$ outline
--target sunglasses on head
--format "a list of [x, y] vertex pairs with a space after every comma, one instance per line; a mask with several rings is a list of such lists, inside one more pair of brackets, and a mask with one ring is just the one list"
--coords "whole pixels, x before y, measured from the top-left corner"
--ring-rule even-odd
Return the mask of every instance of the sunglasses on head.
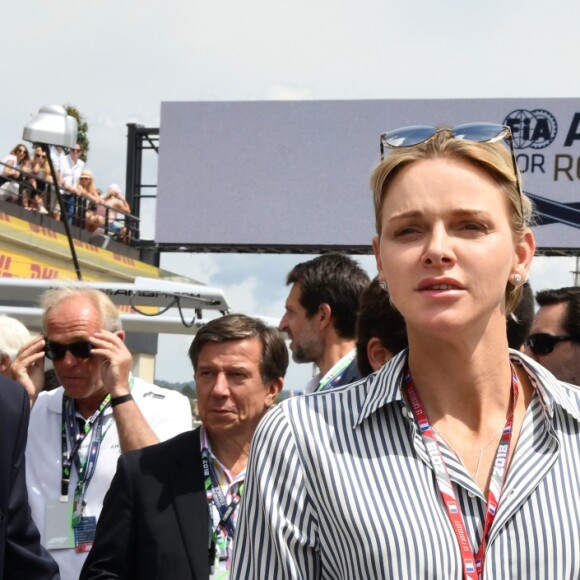
[[538, 333], [528, 336], [525, 342], [525, 346], [529, 347], [534, 354], [539, 355], [545, 355], [551, 353], [558, 342], [569, 341], [579, 341], [580, 337], [569, 335], [552, 335], [545, 333]]
[[45, 356], [49, 359], [54, 361], [62, 360], [65, 356], [67, 351], [70, 351], [73, 356], [77, 358], [86, 359], [90, 357], [92, 348], [92, 344], [88, 341], [82, 340], [67, 344], [63, 344], [45, 339]]
[[504, 139], [509, 145], [520, 201], [520, 207], [523, 215], [522, 190], [513, 143], [511, 130], [509, 126], [491, 123], [469, 123], [450, 128], [438, 128], [430, 126], [408, 126], [383, 133], [380, 137], [381, 162], [385, 158], [385, 149], [391, 149], [411, 147], [427, 142], [441, 132], [448, 132], [456, 139], [482, 143], [492, 143]]

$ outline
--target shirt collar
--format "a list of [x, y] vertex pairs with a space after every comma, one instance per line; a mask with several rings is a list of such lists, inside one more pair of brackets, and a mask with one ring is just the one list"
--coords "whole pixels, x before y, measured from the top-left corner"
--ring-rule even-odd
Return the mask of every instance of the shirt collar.
[[529, 357], [518, 351], [510, 350], [510, 360], [515, 364], [520, 366], [525, 370], [538, 394], [544, 408], [550, 420], [553, 416], [556, 406], [559, 406], [578, 422], [580, 422], [580, 387], [559, 381], [556, 377], [545, 368]]
[[367, 394], [363, 402], [359, 412], [355, 419], [353, 427], [360, 425], [366, 418], [383, 406], [403, 399], [401, 387], [404, 373], [407, 363], [407, 348], [402, 351], [388, 362], [378, 371], [368, 376], [366, 380]]
[[[558, 406], [565, 410], [570, 416], [580, 423], [580, 388], [560, 381], [546, 369], [530, 358], [518, 351], [510, 350], [510, 360], [524, 369], [530, 378], [550, 419], [553, 417], [555, 407]], [[365, 384], [367, 393], [359, 412], [355, 417], [353, 427], [357, 427], [369, 416], [383, 406], [403, 399], [401, 386], [407, 363], [408, 352], [406, 348], [386, 364], [378, 371], [368, 376]]]
[[230, 472], [219, 460], [213, 453], [211, 447], [211, 443], [206, 430], [203, 424], [200, 429], [200, 445], [201, 449], [206, 448], [209, 454], [210, 459], [220, 479], [224, 478], [228, 487], [237, 483], [241, 483], [245, 480], [246, 468], [242, 471], [234, 478]]

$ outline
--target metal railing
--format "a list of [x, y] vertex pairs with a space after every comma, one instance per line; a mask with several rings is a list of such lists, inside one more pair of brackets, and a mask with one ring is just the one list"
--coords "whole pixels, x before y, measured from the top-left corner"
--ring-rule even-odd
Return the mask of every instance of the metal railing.
[[[44, 215], [50, 218], [62, 221], [68, 220], [69, 224], [96, 234], [101, 234], [115, 239], [126, 244], [130, 244], [132, 240], [139, 240], [139, 228], [140, 220], [137, 216], [82, 194], [71, 192], [62, 187], [58, 188], [65, 201], [66, 215], [61, 215], [54, 186], [52, 182], [38, 177], [37, 175], [8, 165], [0, 161], [0, 170], [7, 166], [18, 171], [18, 176], [8, 177], [0, 176], [0, 201], [13, 202], [28, 210]], [[30, 181], [34, 180], [36, 187]]]

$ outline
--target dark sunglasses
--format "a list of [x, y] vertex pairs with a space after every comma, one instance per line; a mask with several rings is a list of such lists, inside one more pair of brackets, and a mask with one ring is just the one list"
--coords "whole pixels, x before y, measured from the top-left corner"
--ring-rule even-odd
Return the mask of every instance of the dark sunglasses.
[[93, 348], [91, 343], [83, 340], [74, 342], [69, 344], [63, 344], [45, 339], [45, 354], [48, 359], [57, 361], [63, 359], [65, 356], [67, 351], [70, 351], [73, 356], [77, 358], [86, 359], [90, 357], [92, 348]]
[[545, 355], [551, 353], [558, 342], [569, 341], [580, 341], [580, 336], [566, 335], [552, 335], [545, 333], [538, 333], [528, 336], [525, 342], [525, 345], [530, 348], [533, 353], [537, 355]]
[[504, 139], [509, 145], [520, 201], [520, 207], [523, 216], [522, 188], [513, 145], [512, 133], [509, 126], [491, 123], [469, 123], [450, 128], [438, 128], [430, 126], [411, 126], [393, 130], [381, 134], [380, 142], [381, 162], [385, 158], [385, 148], [393, 149], [398, 148], [412, 147], [428, 141], [441, 132], [448, 132], [457, 139], [481, 143], [492, 143]]
[[73, 151], [79, 153], [83, 150], [82, 149], [78, 149], [74, 148], [70, 151]]

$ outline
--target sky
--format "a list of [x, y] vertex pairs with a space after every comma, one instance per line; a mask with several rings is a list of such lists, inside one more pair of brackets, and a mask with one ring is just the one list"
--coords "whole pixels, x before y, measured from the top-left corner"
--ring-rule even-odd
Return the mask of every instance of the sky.
[[[1, 63], [0, 151], [5, 156], [21, 139], [23, 127], [43, 104], [74, 104], [88, 120], [91, 149], [88, 164], [99, 187], [125, 182], [126, 123], [159, 127], [161, 101], [205, 101], [305, 99], [505, 98], [580, 97], [580, 80], [576, 64], [580, 46], [577, 24], [580, 20], [580, 2], [563, 0], [556, 4], [544, 0], [468, 2], [454, 0], [393, 2], [386, 0], [294, 0], [290, 2], [254, 0], [200, 2], [196, 0], [101, 0], [92, 2], [33, 0], [9, 3], [2, 9], [4, 58]], [[312, 256], [281, 255], [183, 254], [162, 256], [162, 267], [223, 289], [234, 310], [280, 318], [287, 293], [285, 275], [295, 264]], [[184, 382], [192, 377], [186, 355], [189, 337], [161, 337], [157, 376], [161, 379]], [[573, 258], [542, 258], [535, 261], [530, 279], [534, 290], [572, 284]], [[310, 365], [292, 365], [286, 384], [300, 389], [311, 374]], [[370, 274], [376, 273], [372, 257], [357, 257]]]

